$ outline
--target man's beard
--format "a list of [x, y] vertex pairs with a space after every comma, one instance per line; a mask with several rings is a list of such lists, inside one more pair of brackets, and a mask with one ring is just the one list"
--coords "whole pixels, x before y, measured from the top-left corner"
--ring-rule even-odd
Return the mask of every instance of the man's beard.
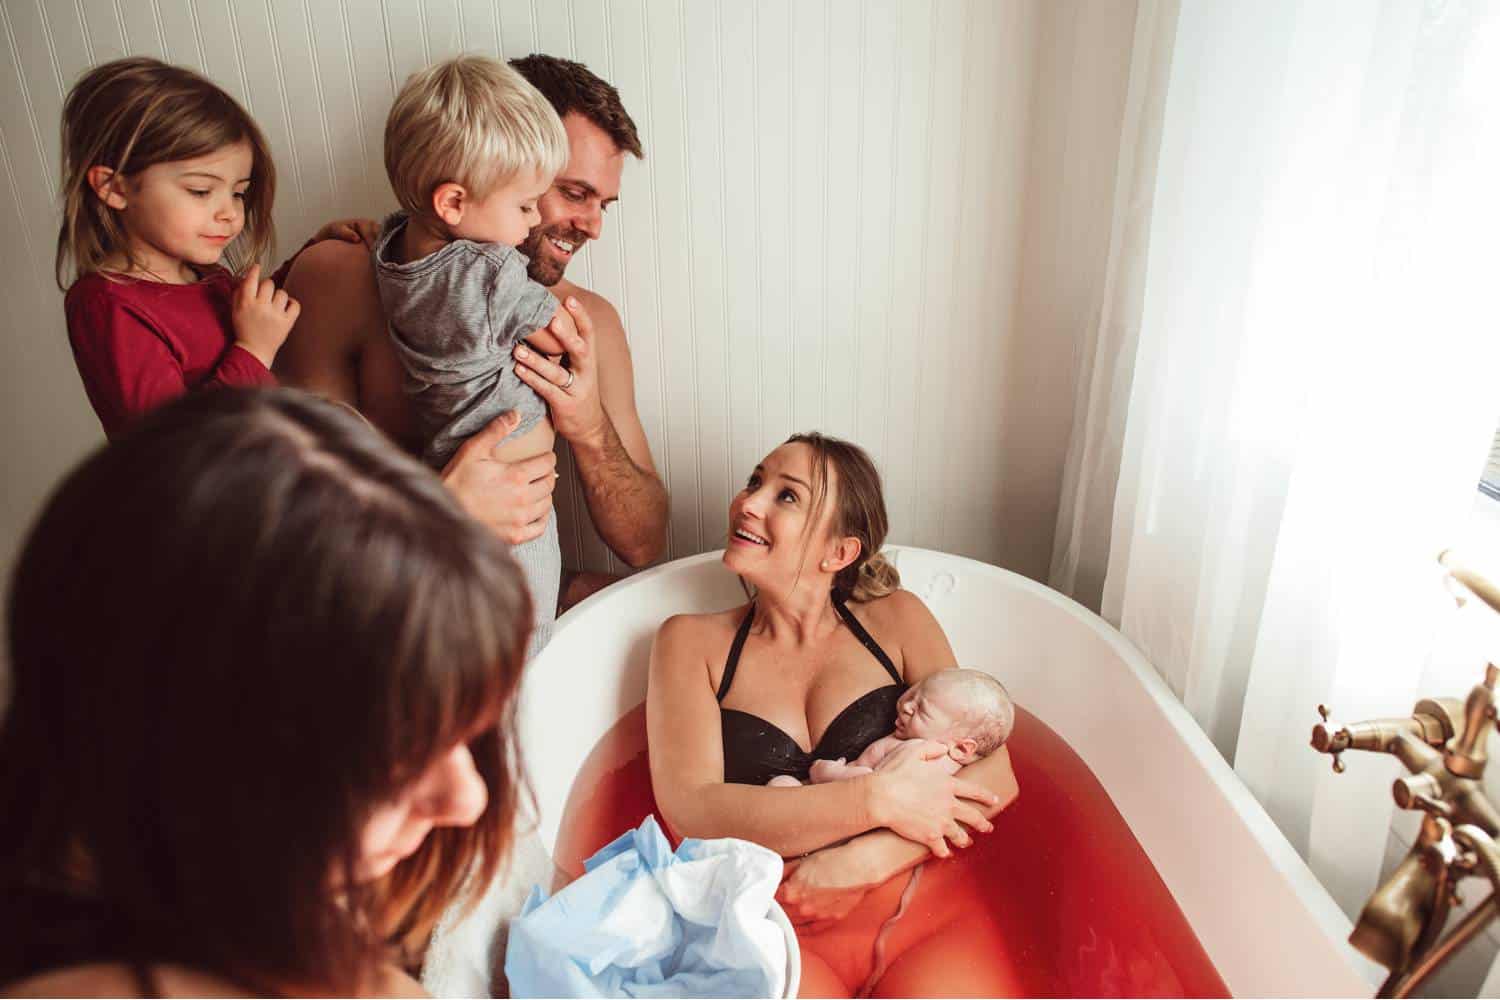
[[544, 247], [544, 241], [550, 238], [573, 244], [575, 254], [588, 240], [587, 236], [565, 223], [552, 226], [540, 226], [534, 229], [517, 248], [529, 258], [528, 278], [544, 286], [551, 287], [563, 277], [570, 255], [568, 260], [559, 260], [554, 256], [556, 248]]

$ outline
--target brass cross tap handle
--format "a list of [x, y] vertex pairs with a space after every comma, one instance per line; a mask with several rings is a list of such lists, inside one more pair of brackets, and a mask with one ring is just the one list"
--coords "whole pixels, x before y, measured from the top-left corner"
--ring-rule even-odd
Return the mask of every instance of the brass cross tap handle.
[[1346, 770], [1340, 754], [1349, 747], [1349, 735], [1346, 728], [1329, 725], [1330, 711], [1325, 705], [1319, 704], [1317, 708], [1323, 722], [1314, 726], [1311, 741], [1314, 750], [1332, 755], [1332, 770], [1340, 774]]

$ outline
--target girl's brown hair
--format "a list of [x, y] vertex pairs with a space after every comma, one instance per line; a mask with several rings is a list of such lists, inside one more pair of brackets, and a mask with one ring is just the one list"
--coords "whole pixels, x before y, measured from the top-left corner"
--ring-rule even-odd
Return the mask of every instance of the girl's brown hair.
[[[218, 390], [191, 395], [153, 414], [75, 469], [47, 504], [16, 565], [8, 608], [12, 695], [0, 734], [0, 983], [27, 962], [25, 886], [60, 885], [110, 916], [112, 960], [169, 961], [221, 974], [260, 993], [293, 990], [356, 996], [403, 942], [424, 941], [444, 907], [469, 886], [486, 886], [509, 846], [522, 791], [512, 712], [532, 615], [522, 576], [501, 543], [462, 512], [436, 477], [343, 407], [289, 390]], [[355, 877], [363, 822], [442, 753], [465, 741], [488, 788], [488, 805], [473, 827], [435, 830], [418, 852], [377, 885], [359, 885]]]
[[266, 141], [254, 121], [229, 94], [197, 73], [150, 58], [134, 57], [112, 61], [92, 69], [70, 90], [62, 112], [62, 218], [55, 259], [55, 275], [60, 287], [102, 268], [109, 257], [129, 253], [129, 243], [117, 213], [96, 196], [86, 176], [92, 167], [103, 166], [126, 178], [156, 164], [203, 156], [240, 140], [248, 141], [252, 152], [252, 180], [245, 194], [245, 227], [233, 246], [234, 258], [243, 264], [265, 260], [275, 238], [271, 214], [276, 184], [274, 165]]
[[840, 596], [860, 603], [882, 597], [900, 588], [899, 572], [880, 552], [889, 528], [880, 475], [869, 455], [858, 445], [814, 432], [791, 435], [787, 442], [807, 445], [813, 452], [814, 481], [811, 525], [816, 523], [830, 492], [831, 472], [837, 488], [833, 489], [835, 504], [830, 531], [834, 537], [856, 537], [862, 546], [859, 556], [835, 576], [833, 591]]

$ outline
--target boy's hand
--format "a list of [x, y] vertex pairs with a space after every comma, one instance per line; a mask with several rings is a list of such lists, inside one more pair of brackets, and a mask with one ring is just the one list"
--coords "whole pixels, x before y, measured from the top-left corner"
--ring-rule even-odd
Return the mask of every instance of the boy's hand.
[[277, 289], [270, 279], [261, 279], [259, 264], [250, 266], [232, 297], [232, 320], [237, 344], [256, 357], [268, 370], [272, 367], [276, 354], [286, 339], [300, 312], [300, 304], [283, 290]]
[[379, 224], [372, 219], [356, 218], [358, 219], [336, 220], [328, 223], [318, 230], [312, 238], [311, 242], [320, 242], [331, 239], [336, 239], [352, 243], [362, 243], [371, 248], [379, 237]]

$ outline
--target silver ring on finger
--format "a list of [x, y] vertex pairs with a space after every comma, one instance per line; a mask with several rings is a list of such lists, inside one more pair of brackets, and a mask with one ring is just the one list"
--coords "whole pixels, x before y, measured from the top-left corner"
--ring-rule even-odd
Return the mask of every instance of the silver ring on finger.
[[575, 381], [576, 374], [571, 370], [569, 370], [567, 380], [560, 385], [560, 388], [564, 391], [568, 391]]

